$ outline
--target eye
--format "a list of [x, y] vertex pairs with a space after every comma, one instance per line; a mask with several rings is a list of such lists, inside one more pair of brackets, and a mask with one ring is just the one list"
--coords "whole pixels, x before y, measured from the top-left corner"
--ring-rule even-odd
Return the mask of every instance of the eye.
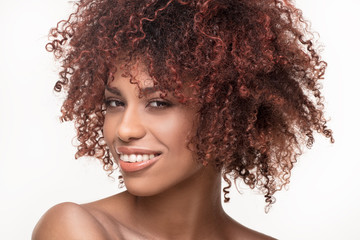
[[106, 107], [108, 108], [112, 108], [123, 107], [125, 105], [124, 102], [118, 100], [112, 99], [106, 99], [105, 102]]
[[150, 101], [147, 106], [153, 108], [166, 108], [171, 106], [172, 104], [170, 102], [162, 100], [152, 100], [154, 101]]

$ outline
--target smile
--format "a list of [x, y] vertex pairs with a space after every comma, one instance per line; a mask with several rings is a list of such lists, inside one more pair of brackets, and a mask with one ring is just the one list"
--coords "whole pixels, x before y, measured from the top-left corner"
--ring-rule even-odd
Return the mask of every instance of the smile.
[[151, 155], [145, 154], [129, 154], [131, 155], [125, 154], [120, 154], [120, 159], [119, 164], [122, 171], [127, 172], [136, 172], [141, 170], [146, 169], [151, 166], [158, 161], [161, 156], [160, 154], [156, 155], [157, 154], [149, 154]]
[[132, 162], [132, 163], [136, 162], [140, 162], [147, 161], [152, 159], [159, 154], [124, 154], [120, 153], [120, 160], [127, 162]]
[[127, 147], [122, 146], [120, 147], [115, 148], [120, 160], [119, 163], [121, 169], [125, 172], [136, 172], [147, 168], [154, 164], [154, 163], [158, 161], [161, 156], [161, 152], [158, 152], [148, 149], [141, 148]]

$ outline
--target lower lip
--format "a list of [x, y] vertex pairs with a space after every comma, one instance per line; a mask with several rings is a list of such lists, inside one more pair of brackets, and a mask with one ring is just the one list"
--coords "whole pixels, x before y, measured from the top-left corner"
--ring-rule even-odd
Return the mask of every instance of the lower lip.
[[146, 161], [136, 162], [127, 162], [120, 160], [119, 163], [122, 170], [126, 172], [134, 172], [142, 170], [146, 168], [147, 168], [152, 165], [159, 159], [160, 155]]

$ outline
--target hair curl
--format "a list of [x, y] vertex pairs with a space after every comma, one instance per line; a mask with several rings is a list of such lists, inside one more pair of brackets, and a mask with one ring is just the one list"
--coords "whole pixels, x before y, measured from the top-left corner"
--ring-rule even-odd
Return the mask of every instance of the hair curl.
[[53, 88], [58, 92], [65, 88], [67, 97], [62, 106], [62, 121], [75, 120], [79, 144], [76, 158], [83, 156], [94, 156], [102, 160], [105, 170], [113, 171], [113, 162], [103, 138], [102, 129], [106, 110], [103, 103], [105, 85], [112, 79], [121, 57], [128, 63], [139, 56], [146, 63], [149, 73], [156, 85], [165, 92], [172, 92], [185, 104], [189, 99], [183, 95], [185, 76], [192, 76], [189, 85], [193, 91], [192, 100], [200, 105], [199, 115], [200, 123], [190, 143], [194, 145], [199, 159], [205, 164], [210, 163], [222, 171], [224, 180], [229, 184], [223, 189], [226, 201], [230, 200], [227, 196], [231, 183], [228, 177], [243, 180], [251, 189], [256, 187], [262, 191], [268, 206], [274, 202], [273, 194], [289, 183], [292, 167], [302, 152], [301, 147], [305, 144], [309, 149], [314, 141], [313, 132], [317, 131], [334, 141], [331, 130], [327, 128], [323, 112], [324, 105], [319, 82], [323, 77], [326, 67], [313, 45], [311, 34], [301, 12], [287, 0], [258, 0], [254, 1], [234, 0], [79, 0], [76, 11], [50, 31], [50, 42], [45, 46], [62, 64], [59, 80]]

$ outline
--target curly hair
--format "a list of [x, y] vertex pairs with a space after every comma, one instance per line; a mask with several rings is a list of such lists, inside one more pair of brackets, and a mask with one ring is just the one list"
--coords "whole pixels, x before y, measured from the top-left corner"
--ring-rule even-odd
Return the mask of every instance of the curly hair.
[[[302, 13], [288, 0], [187, 0], [79, 0], [75, 12], [66, 20], [60, 21], [55, 28], [51, 29], [46, 47], [61, 63], [60, 79], [54, 86], [55, 91], [64, 91], [68, 93], [61, 109], [61, 121], [74, 120], [79, 143], [76, 158], [83, 156], [93, 156], [103, 161], [105, 170], [113, 171], [113, 161], [104, 140], [102, 131], [106, 110], [103, 103], [105, 86], [114, 76], [120, 59], [127, 63], [140, 58], [145, 62], [150, 75], [161, 91], [173, 93], [184, 104], [190, 101], [199, 104], [199, 116], [200, 122], [190, 143], [194, 146], [199, 161], [206, 165], [210, 163], [218, 169], [228, 184], [223, 190], [227, 202], [231, 180], [241, 179], [251, 188], [258, 188], [264, 195], [268, 207], [274, 202], [273, 194], [288, 184], [293, 166], [305, 145], [310, 148], [314, 141], [314, 131], [322, 134], [334, 142], [332, 131], [327, 128], [323, 110], [324, 106], [319, 80], [323, 79], [327, 63], [321, 60], [307, 23], [302, 17]], [[194, 93], [187, 98], [184, 93], [185, 80]]]

